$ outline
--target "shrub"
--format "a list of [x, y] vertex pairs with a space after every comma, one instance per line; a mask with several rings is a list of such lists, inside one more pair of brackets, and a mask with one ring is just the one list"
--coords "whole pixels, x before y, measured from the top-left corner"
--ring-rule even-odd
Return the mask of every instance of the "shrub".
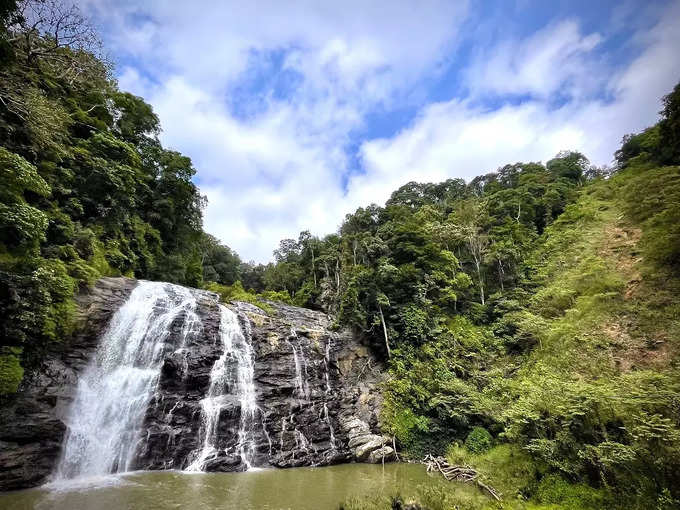
[[492, 444], [492, 436], [484, 427], [474, 427], [468, 435], [465, 441], [465, 446], [468, 451], [475, 453], [481, 453], [491, 448]]
[[551, 504], [558, 504], [561, 508], [579, 510], [598, 510], [604, 508], [611, 508], [612, 501], [609, 494], [603, 491], [598, 490], [583, 484], [573, 484], [556, 475], [548, 475], [541, 480], [536, 493], [536, 499], [542, 503]]
[[4, 347], [0, 347], [0, 397], [4, 395], [15, 393], [23, 377], [24, 371], [20, 363], [19, 356], [21, 352], [21, 348]]

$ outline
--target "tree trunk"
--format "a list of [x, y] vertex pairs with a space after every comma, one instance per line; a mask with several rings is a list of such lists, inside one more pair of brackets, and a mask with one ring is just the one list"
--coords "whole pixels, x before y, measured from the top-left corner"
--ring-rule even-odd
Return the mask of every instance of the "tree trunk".
[[483, 305], [485, 304], [484, 287], [481, 273], [481, 269], [482, 249], [480, 239], [470, 236], [467, 241], [470, 252], [474, 260], [475, 265], [478, 278], [479, 287], [480, 291], [481, 303]]
[[313, 248], [311, 249], [312, 263], [312, 271], [313, 275], [314, 287], [316, 290], [317, 286], [317, 279], [315, 269], [315, 258]]
[[502, 262], [499, 258], [498, 262], [499, 278], [499, 280], [502, 293], [503, 291], [504, 293], [504, 285], [503, 281], [504, 277], [504, 271]]
[[480, 263], [477, 257], [475, 257], [475, 263], [478, 277], [480, 293], [481, 300], [481, 304], [485, 306], [485, 302], [484, 287], [481, 272]]
[[335, 270], [336, 280], [336, 289], [339, 295], [340, 287], [340, 280], [339, 263], [339, 259], [336, 259], [336, 266]]
[[391, 356], [391, 350], [390, 348], [388, 334], [384, 317], [381, 305], [379, 304], [378, 303], [379, 312], [383, 329], [388, 358], [388, 360]]

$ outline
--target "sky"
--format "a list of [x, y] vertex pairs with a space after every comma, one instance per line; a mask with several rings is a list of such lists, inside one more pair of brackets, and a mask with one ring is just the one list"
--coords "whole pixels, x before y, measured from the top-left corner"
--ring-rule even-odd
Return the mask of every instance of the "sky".
[[161, 120], [163, 145], [191, 157], [197, 171], [195, 182], [209, 201], [204, 212], [204, 228], [249, 261], [268, 262], [280, 239], [297, 237], [303, 229], [320, 236], [336, 231], [346, 214], [372, 203], [384, 204], [390, 193], [409, 181], [434, 182], [459, 177], [467, 180], [517, 161], [546, 161], [562, 150], [580, 150], [597, 166], [610, 164], [623, 136], [656, 123], [661, 99], [680, 79], [680, 0], [621, 1], [539, 0], [441, 1], [371, 0], [250, 1], [80, 0], [81, 7], [96, 23], [113, 62], [120, 88], [145, 98]]

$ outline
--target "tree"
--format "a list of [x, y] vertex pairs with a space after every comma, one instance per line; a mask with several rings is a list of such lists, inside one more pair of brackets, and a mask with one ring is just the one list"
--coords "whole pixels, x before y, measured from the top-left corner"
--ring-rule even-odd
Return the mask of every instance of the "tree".
[[83, 60], [77, 57], [87, 54], [93, 55], [101, 61], [101, 42], [94, 27], [82, 14], [77, 5], [59, 0], [21, 0], [18, 4], [18, 12], [13, 18], [13, 24], [9, 28], [11, 34], [9, 39], [24, 56], [27, 64], [35, 64], [39, 59], [47, 63], [57, 62], [61, 71], [58, 76], [71, 81], [87, 71], [86, 64], [94, 64], [93, 60]]
[[680, 81], [674, 88], [672, 92], [665, 96], [662, 100], [663, 108], [661, 112], [662, 119], [659, 123], [659, 132], [660, 162], [663, 164], [680, 164]]
[[568, 179], [578, 185], [582, 185], [585, 180], [585, 176], [590, 167], [590, 162], [584, 155], [579, 152], [571, 151], [563, 151], [555, 155], [557, 156], [546, 163], [546, 169], [558, 178], [563, 178]]
[[486, 217], [486, 205], [480, 200], [475, 198], [466, 200], [460, 202], [456, 210], [451, 215], [448, 220], [453, 226], [453, 231], [456, 238], [460, 241], [464, 243], [470, 256], [474, 264], [480, 296], [480, 301], [483, 306], [485, 303], [485, 289], [483, 273], [483, 263], [486, 256], [489, 245], [489, 238], [484, 229]]
[[241, 272], [242, 264], [238, 254], [228, 247], [221, 244], [218, 239], [211, 235], [203, 233], [201, 245], [203, 278], [207, 281], [211, 281], [226, 285], [232, 285], [241, 279]]
[[114, 92], [109, 97], [111, 103], [111, 107], [115, 112], [113, 119], [113, 129], [119, 137], [128, 142], [139, 145], [143, 144], [144, 140], [156, 141], [160, 130], [159, 120], [157, 116], [153, 111], [152, 107], [141, 98], [125, 92]]
[[30, 205], [26, 200], [26, 195], [30, 193], [44, 197], [48, 196], [51, 191], [48, 185], [38, 174], [36, 168], [23, 158], [0, 147], [0, 180], [2, 184], [0, 191], [0, 243], [10, 249], [37, 256], [40, 242], [44, 239], [48, 224], [47, 215], [42, 211]]
[[[0, 350], [0, 373], [7, 367], [13, 386], [17, 379], [17, 360], [27, 372], [38, 366], [48, 345], [69, 338], [75, 318], [74, 290], [92, 285], [100, 275], [125, 275], [200, 286], [203, 280], [202, 209], [204, 202], [192, 180], [195, 171], [189, 158], [163, 148], [158, 139], [159, 123], [151, 107], [138, 97], [121, 92], [111, 78], [107, 62], [98, 57], [98, 40], [92, 26], [74, 5], [54, 0], [24, 0], [15, 11], [13, 2], [0, 2], [0, 331], [2, 339]], [[211, 263], [205, 267], [225, 281], [233, 280], [241, 262], [227, 247], [213, 246]]]
[[318, 239], [312, 236], [308, 230], [300, 233], [298, 239], [298, 245], [300, 249], [301, 262], [304, 264], [306, 260], [309, 260], [309, 265], [312, 276], [314, 288], [315, 290], [317, 287], [317, 279], [316, 258], [318, 254]]

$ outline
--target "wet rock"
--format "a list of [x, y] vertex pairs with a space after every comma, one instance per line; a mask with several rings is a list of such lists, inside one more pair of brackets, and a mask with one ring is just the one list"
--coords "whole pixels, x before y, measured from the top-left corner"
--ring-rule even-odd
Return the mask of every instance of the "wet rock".
[[219, 454], [206, 460], [206, 463], [204, 467], [206, 471], [215, 472], [232, 472], [243, 466], [242, 460], [239, 455], [228, 455], [221, 451]]
[[377, 464], [377, 463], [394, 461], [395, 453], [392, 447], [388, 446], [383, 446], [375, 450], [371, 451], [366, 460], [367, 463]]

